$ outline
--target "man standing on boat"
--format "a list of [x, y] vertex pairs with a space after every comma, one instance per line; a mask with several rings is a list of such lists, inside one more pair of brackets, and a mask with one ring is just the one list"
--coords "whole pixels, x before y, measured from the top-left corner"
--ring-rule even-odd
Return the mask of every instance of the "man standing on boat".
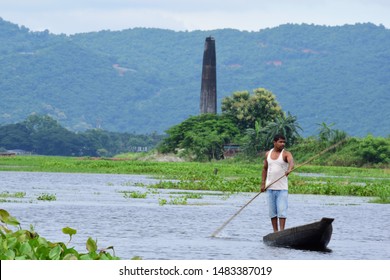
[[268, 199], [269, 214], [274, 232], [278, 232], [278, 224], [281, 230], [284, 230], [287, 215], [288, 201], [288, 179], [287, 177], [294, 167], [294, 163], [292, 154], [284, 149], [286, 142], [286, 138], [282, 135], [279, 134], [274, 136], [273, 145], [274, 143], [274, 148], [265, 153], [264, 165], [262, 173], [261, 192], [267, 191]]

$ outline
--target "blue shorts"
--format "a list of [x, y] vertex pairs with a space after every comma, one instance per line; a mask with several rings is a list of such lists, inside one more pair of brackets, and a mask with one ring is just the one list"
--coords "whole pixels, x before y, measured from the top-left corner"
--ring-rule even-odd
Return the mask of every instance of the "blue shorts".
[[268, 199], [269, 213], [270, 218], [276, 218], [274, 217], [283, 218], [287, 218], [288, 198], [288, 191], [286, 190], [270, 190], [270, 189], [266, 191], [268, 195]]

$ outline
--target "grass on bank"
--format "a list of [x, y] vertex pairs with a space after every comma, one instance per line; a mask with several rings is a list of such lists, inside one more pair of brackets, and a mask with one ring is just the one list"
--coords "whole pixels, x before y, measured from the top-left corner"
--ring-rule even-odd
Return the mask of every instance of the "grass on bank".
[[[230, 177], [259, 176], [261, 173], [262, 163], [261, 159], [256, 163], [231, 160], [227, 160], [208, 162], [170, 162], [146, 161], [128, 159], [110, 158], [67, 157], [53, 156], [13, 156], [11, 157], [0, 157], [0, 171], [29, 171], [52, 172], [85, 173], [133, 174], [147, 174], [156, 176], [160, 175], [169, 178], [175, 179], [185, 177], [202, 179], [216, 173], [220, 176], [225, 177]], [[346, 176], [361, 177], [384, 178], [390, 179], [390, 169], [346, 167], [306, 165], [298, 168], [297, 172], [302, 173], [316, 173], [331, 176]], [[299, 165], [298, 161], [295, 165]]]

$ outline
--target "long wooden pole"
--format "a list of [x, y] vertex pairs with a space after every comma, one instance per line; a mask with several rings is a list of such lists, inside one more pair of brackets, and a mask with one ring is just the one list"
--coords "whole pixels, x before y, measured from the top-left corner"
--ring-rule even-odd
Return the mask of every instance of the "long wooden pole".
[[[262, 193], [260, 192], [259, 192], [243, 206], [232, 216], [210, 236], [215, 238], [217, 234], [229, 223], [246, 207], [256, 198]], [[304, 162], [296, 167], [292, 169], [290, 173], [305, 165], [313, 160], [318, 157], [332, 149], [338, 146], [342, 143], [348, 139], [346, 138], [342, 140], [331, 146], [327, 148], [322, 151]], [[265, 188], [269, 187], [284, 177], [286, 175], [284, 175], [274, 181]]]

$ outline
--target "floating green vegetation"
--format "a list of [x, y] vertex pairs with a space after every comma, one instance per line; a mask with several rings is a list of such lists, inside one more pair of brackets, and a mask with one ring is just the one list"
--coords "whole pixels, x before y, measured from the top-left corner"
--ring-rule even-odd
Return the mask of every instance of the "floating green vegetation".
[[55, 194], [54, 194], [42, 193], [44, 194], [40, 194], [37, 198], [37, 200], [48, 201], [53, 201], [57, 200], [57, 198]]
[[119, 191], [119, 192], [124, 194], [122, 195], [126, 198], [138, 198], [136, 199], [142, 198], [146, 198], [147, 196], [147, 192], [133, 191]]
[[[172, 179], [202, 179], [214, 173], [214, 169], [218, 169], [218, 175], [224, 177], [236, 177], [257, 176], [261, 176], [262, 162], [260, 159], [257, 163], [225, 160], [216, 162], [165, 162], [126, 160], [116, 161], [102, 158], [100, 159], [73, 157], [47, 156], [17, 156], [13, 157], [0, 157], [0, 170], [15, 170], [15, 166], [21, 171], [71, 172], [125, 174], [150, 174]], [[390, 170], [385, 168], [365, 168], [330, 166], [306, 165], [299, 168], [299, 172], [308, 173], [319, 173], [327, 175], [340, 176], [344, 176], [386, 178], [390, 178]], [[8, 168], [12, 165], [12, 169]]]
[[169, 204], [174, 205], [187, 205], [187, 198], [188, 200], [187, 196], [170, 196], [170, 199]]
[[3, 198], [23, 198], [27, 195], [26, 194], [25, 192], [19, 192], [11, 193], [7, 191], [0, 193], [0, 197]]
[[142, 187], [146, 187], [146, 184], [139, 182], [133, 182], [129, 181], [127, 182], [121, 183], [122, 186], [133, 186]]
[[167, 199], [161, 198], [159, 198], [158, 201], [160, 206], [162, 206], [168, 203]]
[[149, 187], [148, 185], [148, 193], [155, 195], [160, 193], [160, 192], [157, 188]]
[[[262, 163], [260, 159], [257, 163], [228, 160], [205, 162], [166, 162], [127, 160], [116, 161], [107, 159], [99, 159], [68, 157], [24, 156], [17, 156], [0, 158], [0, 170], [9, 170], [10, 165], [14, 171], [16, 165], [20, 171], [73, 172], [123, 174], [149, 174], [156, 178], [175, 181], [163, 181], [147, 188], [163, 188], [189, 190], [197, 190], [220, 191], [224, 193], [249, 192], [259, 192], [260, 186]], [[300, 167], [298, 171], [293, 172], [289, 177], [289, 183], [290, 193], [299, 194], [316, 194], [376, 197], [385, 202], [387, 201], [387, 195], [383, 195], [381, 188], [390, 189], [390, 168], [366, 168], [331, 166], [306, 165]], [[303, 177], [298, 174], [305, 174], [313, 177]], [[128, 182], [129, 187], [135, 184]], [[141, 182], [136, 186], [144, 186]], [[218, 168], [218, 174], [213, 173]]]
[[375, 202], [386, 203], [390, 196], [390, 185], [388, 181], [379, 179], [375, 180], [370, 179], [364, 180], [354, 180], [343, 178], [319, 178], [315, 179], [301, 178], [294, 177], [290, 182], [289, 192], [297, 194], [310, 194], [329, 195], [350, 196], [373, 197], [379, 197]]
[[3, 198], [0, 198], [0, 203], [11, 203], [12, 202], [13, 203], [18, 201]]
[[162, 206], [167, 204], [172, 205], [187, 205], [187, 201], [188, 197], [186, 196], [170, 196], [170, 199], [168, 200], [163, 198], [159, 198], [159, 205]]
[[196, 190], [206, 190], [228, 192], [232, 193], [239, 192], [255, 192], [260, 190], [260, 177], [249, 177], [230, 179], [232, 178], [223, 178], [215, 175], [211, 175], [203, 180], [191, 180], [169, 181], [160, 181], [152, 186], [156, 188], [167, 189]]
[[200, 195], [202, 199], [203, 196], [224, 196], [227, 194], [223, 192], [216, 192], [206, 191], [202, 191], [202, 193], [195, 192], [177, 191], [169, 191], [169, 194], [187, 194], [191, 196], [193, 195], [194, 197], [192, 198], [195, 198]]
[[[0, 208], [0, 260], [117, 260], [121, 259], [115, 256], [114, 248], [112, 246], [98, 250], [96, 241], [89, 237], [86, 243], [86, 248], [88, 252], [84, 253], [80, 253], [72, 247], [70, 249], [68, 245], [72, 238], [77, 232], [76, 230], [68, 227], [62, 229], [62, 233], [69, 235], [69, 240], [68, 244], [61, 242], [51, 242], [41, 236], [31, 228], [27, 230], [22, 229], [18, 220], [10, 215], [6, 210]], [[15, 230], [9, 229], [8, 226], [12, 226], [18, 228]], [[109, 250], [114, 251], [112, 256], [108, 251]]]
[[169, 192], [170, 194], [174, 194], [183, 195], [188, 199], [201, 199], [203, 198], [203, 194], [199, 193], [191, 192]]
[[378, 197], [370, 200], [369, 202], [374, 203], [390, 204], [390, 188], [388, 187], [386, 188], [382, 188], [379, 192]]

